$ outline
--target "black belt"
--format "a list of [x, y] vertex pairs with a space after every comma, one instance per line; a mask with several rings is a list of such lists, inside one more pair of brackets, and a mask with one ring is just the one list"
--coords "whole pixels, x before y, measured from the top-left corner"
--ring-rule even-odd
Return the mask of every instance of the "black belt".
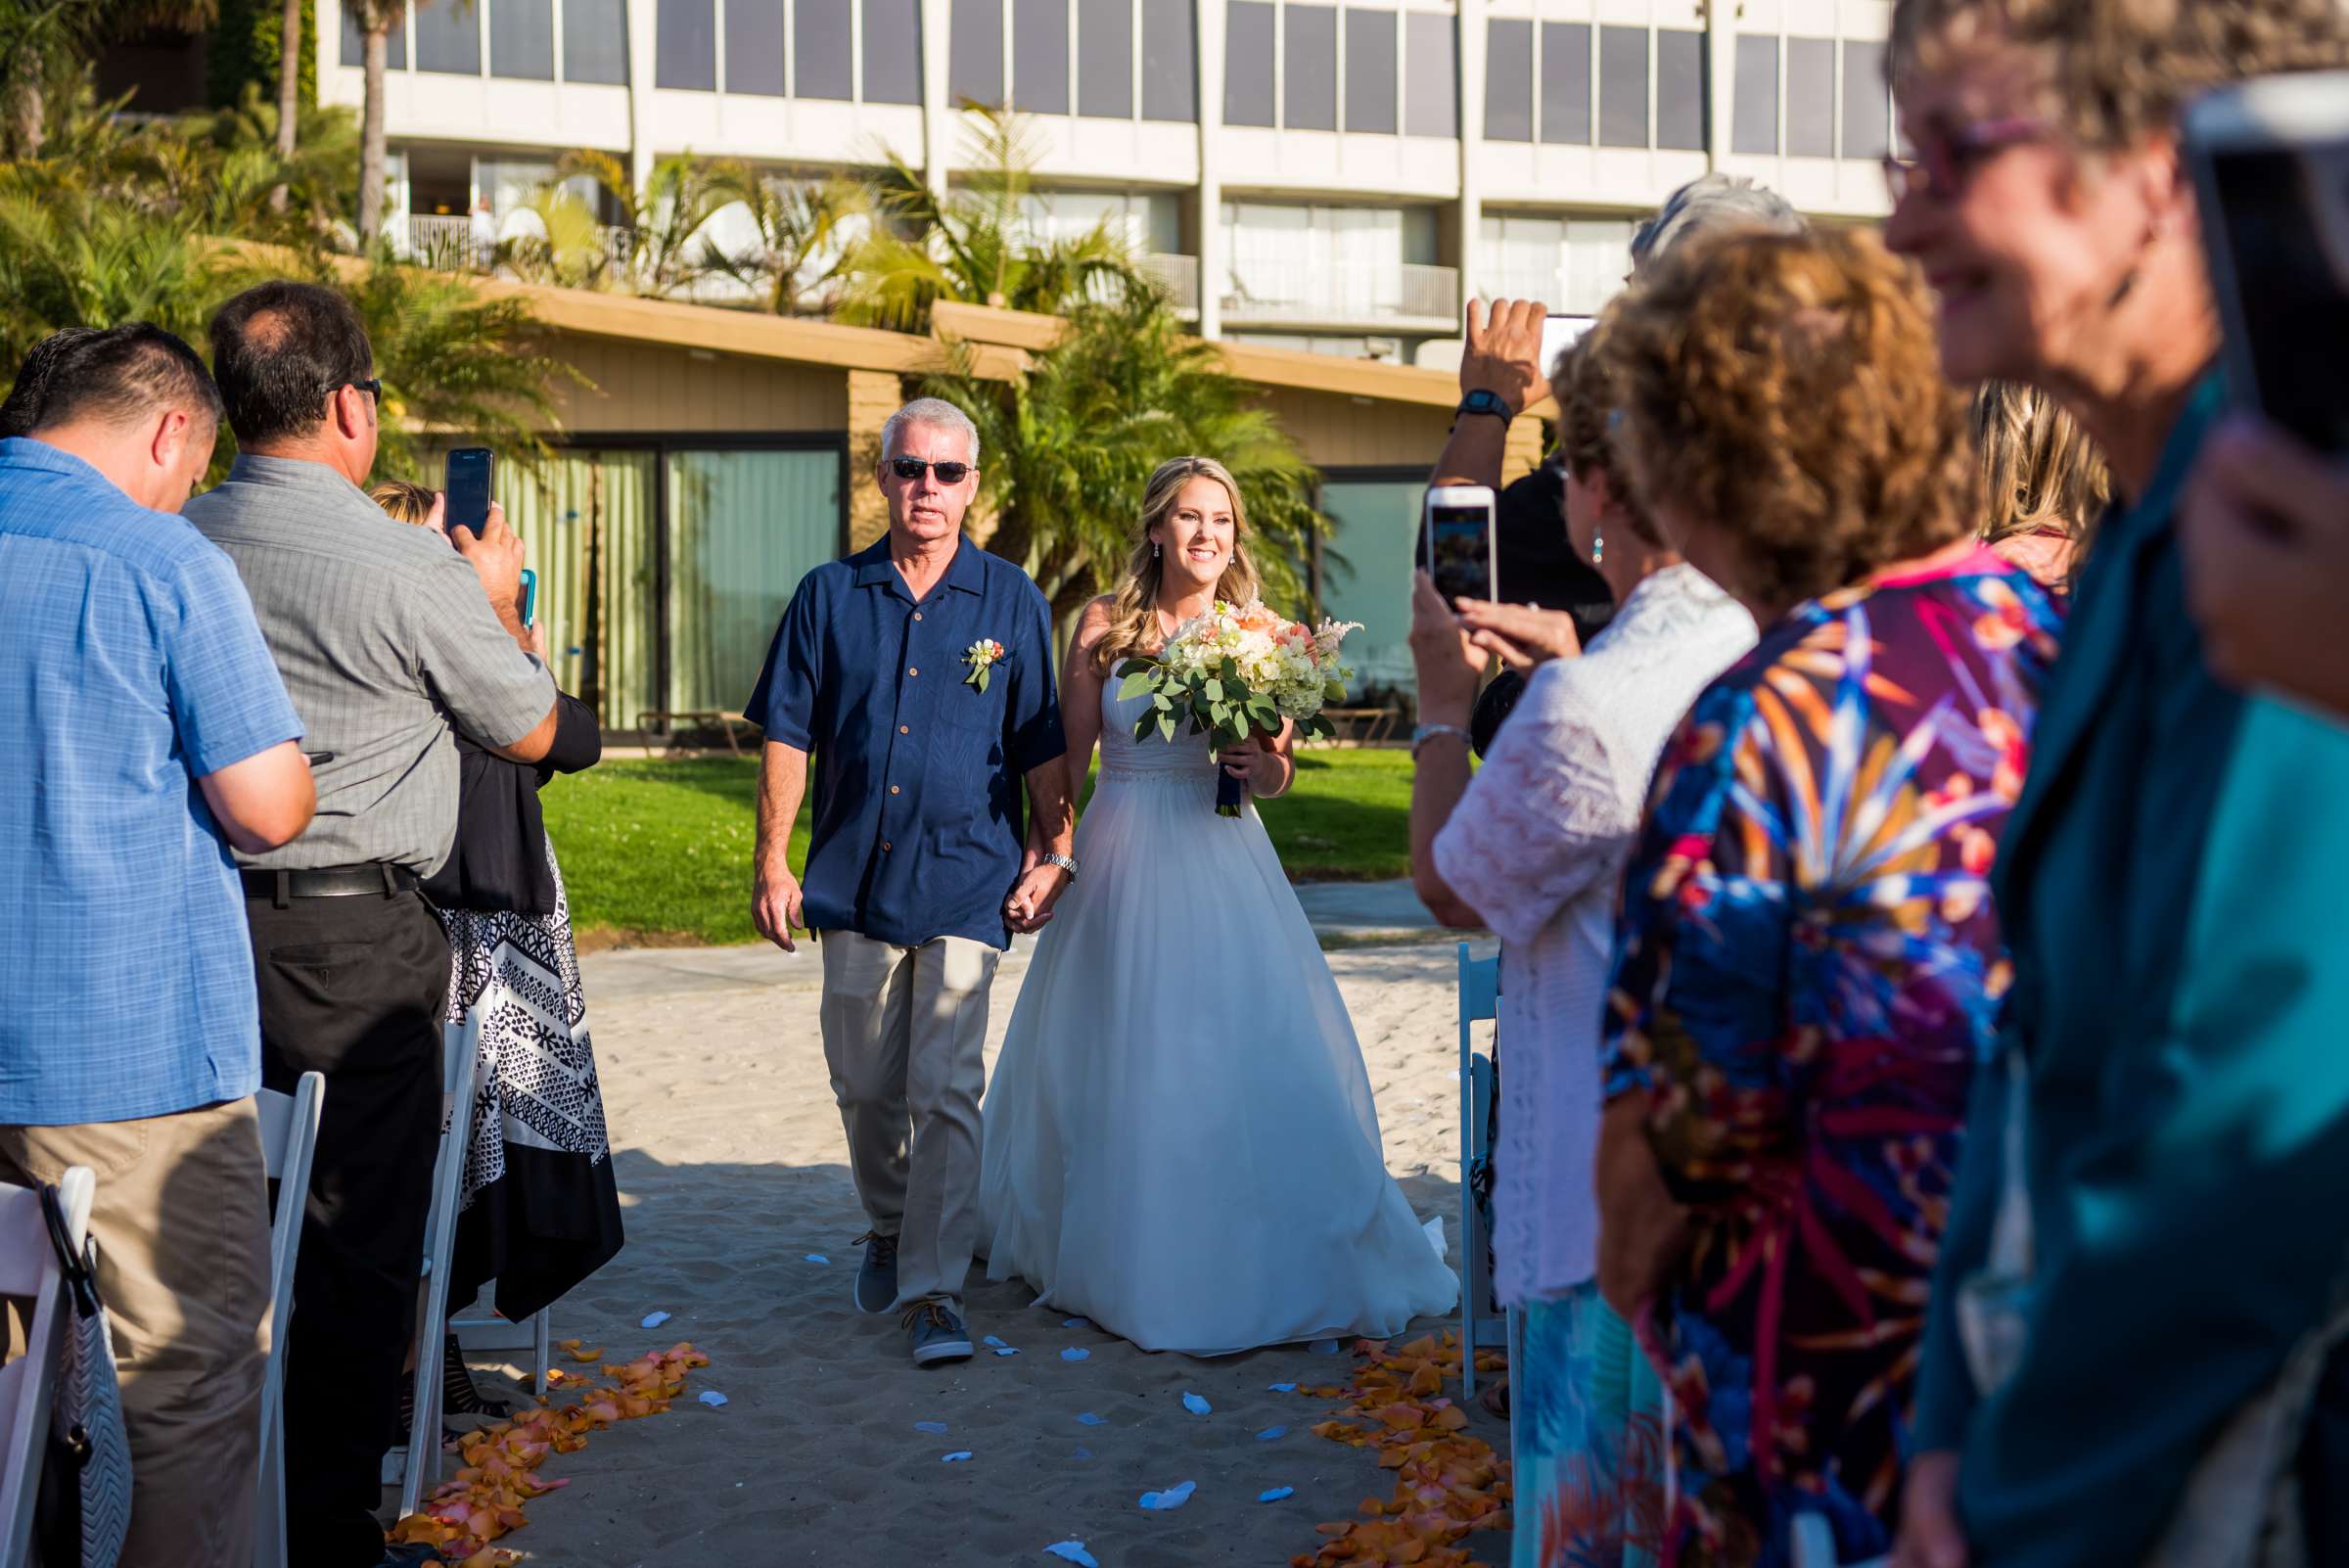
[[310, 869], [277, 870], [262, 868], [242, 868], [240, 874], [247, 899], [268, 899], [281, 907], [291, 899], [367, 896], [390, 897], [421, 887], [420, 879], [411, 870], [376, 861], [362, 865]]

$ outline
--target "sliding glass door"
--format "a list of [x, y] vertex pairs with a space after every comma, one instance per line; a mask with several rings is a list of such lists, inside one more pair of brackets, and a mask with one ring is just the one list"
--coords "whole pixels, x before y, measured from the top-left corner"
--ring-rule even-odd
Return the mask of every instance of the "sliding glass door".
[[668, 514], [668, 708], [677, 712], [740, 709], [747, 701], [783, 610], [803, 576], [840, 553], [842, 526], [841, 463], [836, 449], [814, 450], [676, 450], [667, 454]]

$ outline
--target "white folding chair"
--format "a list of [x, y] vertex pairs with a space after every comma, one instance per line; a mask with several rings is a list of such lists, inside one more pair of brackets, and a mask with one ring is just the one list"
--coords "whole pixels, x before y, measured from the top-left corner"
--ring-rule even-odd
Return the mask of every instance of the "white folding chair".
[[427, 1480], [438, 1482], [441, 1467], [440, 1435], [443, 1341], [446, 1318], [448, 1276], [473, 1118], [478, 1066], [478, 1023], [471, 1018], [444, 1028], [444, 1128], [434, 1175], [422, 1268], [416, 1364], [413, 1385], [413, 1416], [407, 1445], [386, 1454], [384, 1482], [401, 1486], [398, 1518], [415, 1513]]
[[1496, 1019], [1500, 986], [1499, 959], [1471, 960], [1467, 943], [1458, 945], [1458, 1028], [1460, 1058], [1462, 1290], [1460, 1300], [1463, 1399], [1475, 1396], [1475, 1352], [1480, 1335], [1488, 1344], [1503, 1343], [1506, 1335], [1505, 1319], [1491, 1313], [1487, 1229], [1477, 1197], [1491, 1156], [1486, 1133], [1496, 1082], [1492, 1058], [1474, 1050], [1473, 1025]]
[[280, 1184], [271, 1232], [272, 1326], [261, 1407], [261, 1438], [254, 1559], [255, 1568], [289, 1568], [285, 1539], [285, 1463], [282, 1415], [284, 1380], [295, 1273], [325, 1090], [323, 1074], [313, 1072], [302, 1074], [292, 1096], [264, 1088], [255, 1094], [266, 1176]]
[[[0, 1568], [22, 1568], [29, 1559], [35, 1509], [69, 1309], [62, 1266], [51, 1239], [37, 1190], [7, 1185], [0, 1188], [0, 1295], [28, 1298], [33, 1305], [26, 1354], [0, 1369]], [[94, 1197], [95, 1177], [89, 1168], [73, 1167], [65, 1172], [59, 1185], [69, 1242], [77, 1251], [83, 1246]]]

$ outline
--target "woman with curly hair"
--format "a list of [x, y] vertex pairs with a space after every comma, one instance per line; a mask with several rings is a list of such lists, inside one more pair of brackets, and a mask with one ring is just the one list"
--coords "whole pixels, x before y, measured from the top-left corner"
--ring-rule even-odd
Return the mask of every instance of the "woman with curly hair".
[[[2179, 150], [2178, 113], [2196, 94], [2245, 77], [2349, 66], [2349, 10], [2326, 0], [1898, 0], [1889, 65], [1912, 161], [1894, 161], [1889, 245], [1918, 260], [1934, 290], [1943, 361], [1953, 378], [2007, 378], [2045, 389], [2108, 459], [2119, 500], [2085, 566], [1995, 894], [2015, 961], [2012, 998], [1971, 1128], [1976, 1151], [1953, 1212], [1922, 1366], [1901, 1557], [1904, 1568], [2252, 1560], [2349, 1260], [2339, 1227], [2308, 1212], [2312, 1196], [2349, 1190], [2349, 1079], [2340, 1045], [2349, 957], [2339, 939], [2339, 885], [2349, 865], [2349, 733], [2221, 681], [2190, 617], [2174, 515], [2225, 394], [2213, 366], [2220, 331]], [[2232, 1473], [2246, 1484], [2213, 1503], [2196, 1481]], [[2349, 1496], [2349, 1476], [2304, 1486], [2310, 1500]], [[2209, 1546], [2237, 1535], [2210, 1558], [2177, 1555], [2189, 1537]], [[2349, 1561], [2346, 1542], [2312, 1550], [2313, 1561]]]
[[1673, 1397], [1679, 1503], [1666, 1523], [1667, 1562], [1786, 1565], [1797, 1516], [1820, 1515], [1847, 1562], [1891, 1545], [1926, 1289], [1962, 1140], [1968, 1092], [2007, 974], [1986, 879], [2028, 761], [2039, 688], [2055, 651], [2058, 614], [2047, 593], [1977, 541], [1976, 481], [1964, 398], [1940, 376], [1926, 301], [1914, 274], [1866, 234], [1728, 237], [1677, 258], [1627, 296], [1611, 335], [1623, 419], [1616, 438], [1648, 513], [1689, 561], [1748, 608], [1761, 629], [1759, 645], [1704, 690], [1667, 747], [1624, 882], [1605, 1029], [1607, 1103], [1599, 1151], [1599, 1288], [1636, 1325]]

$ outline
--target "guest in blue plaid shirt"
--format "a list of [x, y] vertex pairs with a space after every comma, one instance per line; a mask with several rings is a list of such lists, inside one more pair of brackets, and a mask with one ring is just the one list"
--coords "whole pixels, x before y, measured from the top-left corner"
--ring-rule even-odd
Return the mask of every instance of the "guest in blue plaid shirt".
[[181, 341], [147, 324], [60, 334], [34, 349], [0, 414], [0, 740], [19, 761], [0, 770], [0, 972], [11, 977], [0, 1020], [0, 1180], [52, 1183], [74, 1164], [95, 1170], [100, 1289], [111, 1311], [135, 1481], [124, 1568], [250, 1561], [269, 1284], [265, 1178], [253, 1098], [260, 1071], [256, 991], [231, 845], [252, 852], [291, 842], [309, 822], [315, 801], [299, 721], [230, 560], [176, 515], [212, 454], [220, 402], [203, 364]]

